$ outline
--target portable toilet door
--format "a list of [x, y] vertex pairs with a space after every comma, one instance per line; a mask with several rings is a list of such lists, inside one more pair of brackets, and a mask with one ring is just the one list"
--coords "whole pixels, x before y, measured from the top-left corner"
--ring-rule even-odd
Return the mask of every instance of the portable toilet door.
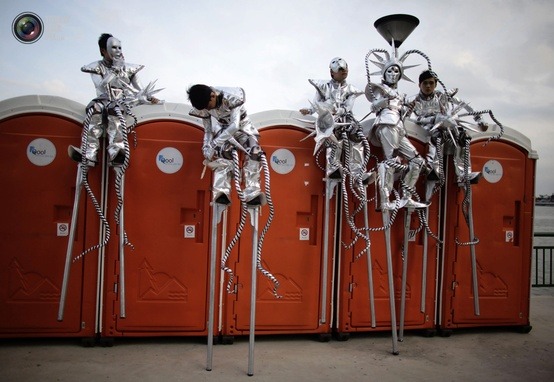
[[[80, 145], [85, 106], [61, 97], [33, 95], [13, 98], [0, 102], [0, 176], [2, 183], [0, 190], [0, 202], [2, 213], [0, 224], [0, 337], [75, 337], [92, 338], [96, 333], [96, 291], [97, 257], [92, 255], [72, 264], [68, 284], [65, 311], [60, 321], [58, 316], [69, 232], [75, 192], [77, 165], [67, 155], [68, 145]], [[80, 198], [77, 232], [75, 238], [73, 258], [98, 238], [98, 224], [90, 219], [86, 197]], [[91, 174], [90, 182], [97, 184], [98, 179]]]
[[[349, 224], [343, 207], [341, 221], [341, 245], [339, 251], [339, 266], [337, 274], [336, 335], [338, 339], [345, 340], [349, 338], [349, 333], [391, 330], [391, 316], [385, 234], [383, 216], [379, 206], [379, 198], [376, 181], [367, 187], [370, 248], [374, 302], [374, 323], [372, 320], [368, 258], [364, 240], [359, 239], [355, 241], [356, 236]], [[407, 270], [405, 300], [405, 313], [403, 327], [407, 330], [422, 330], [431, 336], [435, 331], [435, 321], [437, 285], [437, 265], [440, 209], [439, 194], [434, 194], [427, 212], [422, 220], [418, 212], [414, 211], [410, 216], [409, 225], [410, 232], [414, 233], [409, 240], [407, 255]], [[397, 326], [400, 327], [401, 309], [404, 234], [405, 230], [405, 209], [399, 209], [390, 230], [390, 236]], [[412, 143], [423, 157], [426, 150], [424, 136], [420, 128], [406, 120], [406, 128]], [[359, 211], [356, 215], [354, 225], [362, 230], [365, 226], [363, 213]], [[421, 200], [425, 199], [424, 180], [421, 176], [416, 186]], [[371, 154], [382, 160], [382, 148], [371, 145]], [[349, 210], [350, 215], [358, 207], [353, 201], [354, 197], [349, 197]], [[365, 133], [369, 131], [374, 120], [367, 120], [362, 123]], [[376, 160], [371, 160], [367, 169], [376, 171]], [[423, 227], [425, 221], [431, 234]]]
[[532, 149], [529, 139], [516, 131], [506, 127], [502, 138], [487, 141], [500, 133], [497, 125], [486, 133], [474, 136], [470, 146], [472, 171], [482, 171], [482, 177], [479, 182], [471, 187], [472, 210], [474, 233], [479, 242], [474, 246], [476, 263], [477, 286], [477, 306], [474, 297], [471, 258], [471, 246], [463, 244], [470, 241], [469, 228], [463, 211], [466, 194], [457, 185], [452, 163], [448, 166], [447, 199], [445, 210], [446, 231], [442, 289], [440, 328], [447, 333], [454, 328], [481, 326], [519, 326], [525, 330], [529, 330], [530, 276], [533, 232], [534, 183], [537, 154]]
[[115, 213], [118, 201], [114, 183], [114, 170], [109, 169], [107, 189], [109, 209], [106, 215], [112, 226], [113, 237], [107, 245], [102, 337], [141, 336], [201, 336], [207, 334], [207, 285], [210, 235], [209, 228], [210, 176], [202, 178], [203, 162], [202, 149], [203, 129], [198, 125], [198, 121], [188, 115], [189, 107], [183, 104], [166, 103], [162, 105], [145, 105], [132, 109], [138, 120], [136, 130], [136, 147], [134, 137], [130, 135], [130, 164], [124, 175], [123, 227], [131, 246], [124, 245], [122, 254], [120, 249], [121, 227], [115, 224]]
[[[325, 201], [324, 171], [317, 166], [313, 155], [314, 143], [305, 124], [295, 118], [303, 118], [298, 112], [283, 110], [273, 110], [252, 115], [251, 119], [260, 132], [260, 144], [266, 155], [269, 169], [271, 198], [274, 206], [274, 215], [263, 241], [261, 256], [261, 266], [277, 279], [280, 285], [277, 292], [282, 298], [276, 298], [273, 293], [274, 282], [257, 271], [255, 334], [279, 334], [294, 333], [317, 334], [321, 340], [330, 340], [332, 299], [334, 224], [330, 225], [327, 257], [323, 252], [323, 230], [325, 213], [324, 209]], [[236, 293], [230, 294], [224, 289], [224, 317], [222, 334], [227, 343], [235, 336], [248, 334], [250, 329], [251, 264], [252, 254], [252, 226], [248, 220], [239, 242], [229, 257], [229, 265], [236, 277]], [[241, 205], [235, 196], [228, 212], [228, 242], [233, 238], [238, 226]], [[259, 222], [259, 232], [261, 233], [269, 218], [268, 206], [262, 206]], [[329, 213], [330, 222], [334, 220], [334, 210], [331, 206]]]

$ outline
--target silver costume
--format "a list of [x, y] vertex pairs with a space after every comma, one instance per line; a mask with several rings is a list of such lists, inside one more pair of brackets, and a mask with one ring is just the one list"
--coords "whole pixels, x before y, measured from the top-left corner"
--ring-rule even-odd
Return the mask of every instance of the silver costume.
[[160, 90], [153, 90], [153, 82], [142, 89], [136, 74], [143, 66], [125, 64], [120, 41], [109, 34], [105, 33], [100, 36], [98, 43], [103, 60], [81, 67], [83, 72], [90, 73], [98, 96], [87, 105], [80, 148], [70, 145], [67, 152], [72, 159], [78, 162], [77, 178], [73, 212], [69, 237], [58, 319], [62, 318], [69, 274], [69, 264], [72, 254], [81, 191], [83, 186], [102, 223], [101, 242], [81, 252], [73, 261], [80, 259], [86, 254], [104, 247], [109, 242], [110, 236], [109, 223], [99, 202], [92, 190], [88, 181], [88, 171], [97, 161], [97, 157], [100, 146], [100, 138], [106, 128], [109, 144], [107, 148], [110, 162], [115, 174], [114, 184], [117, 201], [114, 213], [119, 232], [119, 270], [120, 280], [119, 284], [120, 316], [125, 319], [125, 291], [124, 246], [131, 246], [124, 228], [124, 174], [129, 165], [130, 152], [127, 137], [128, 130], [126, 118], [133, 106], [143, 103], [157, 103], [161, 101], [151, 96]]
[[378, 166], [381, 203], [381, 208], [385, 210], [395, 209], [395, 203], [389, 201], [390, 195], [393, 189], [394, 175], [396, 169], [395, 164], [401, 164], [401, 157], [408, 162], [408, 168], [403, 180], [404, 184], [402, 199], [400, 203], [400, 207], [424, 208], [426, 204], [420, 203], [412, 199], [412, 193], [424, 163], [424, 159], [419, 154], [407, 137], [403, 121], [407, 108], [405, 95], [397, 90], [397, 84], [402, 76], [402, 67], [398, 61], [393, 60], [383, 67], [381, 85], [369, 83], [366, 89], [367, 98], [372, 104], [372, 110], [377, 114], [369, 135], [370, 141], [374, 144], [382, 147], [385, 158]]
[[114, 110], [117, 104], [123, 113], [134, 106], [140, 104], [150, 104], [154, 93], [152, 83], [145, 88], [141, 86], [137, 73], [145, 66], [126, 63], [122, 53], [120, 40], [110, 36], [107, 42], [107, 51], [108, 58], [83, 66], [81, 71], [91, 74], [91, 78], [95, 86], [97, 97], [90, 102], [87, 107], [87, 114], [92, 113], [90, 122], [85, 128], [88, 135], [85, 155], [88, 165], [93, 166], [97, 160], [97, 155], [100, 145], [100, 139], [106, 127], [108, 139], [108, 152], [110, 161], [114, 160], [117, 155], [124, 150], [124, 138], [120, 119]]
[[[452, 154], [455, 171], [458, 183], [463, 183], [466, 177], [471, 181], [475, 181], [480, 177], [480, 172], [472, 172], [471, 167], [464, 169], [464, 158], [466, 147], [466, 134], [464, 129], [460, 125], [450, 118], [449, 111], [455, 107], [466, 110], [469, 114], [475, 112], [467, 103], [454, 96], [458, 89], [454, 89], [445, 94], [439, 91], [434, 91], [431, 95], [426, 95], [421, 92], [410, 99], [416, 119], [415, 122], [423, 127], [428, 133], [428, 150], [426, 158], [429, 173], [428, 180], [434, 182], [438, 181], [440, 176], [442, 176], [440, 163], [443, 158], [437, 155], [437, 140], [439, 136], [446, 145], [444, 154]], [[483, 123], [480, 114], [474, 117], [475, 122], [480, 126], [483, 131], [487, 126]]]
[[233, 173], [233, 162], [230, 150], [237, 149], [246, 153], [245, 163], [242, 170], [245, 184], [243, 192], [246, 203], [259, 196], [264, 197], [261, 191], [260, 176], [261, 171], [260, 158], [262, 152], [258, 142], [259, 134], [257, 130], [252, 124], [249, 118], [244, 104], [245, 100], [245, 94], [243, 88], [212, 87], [217, 97], [216, 108], [199, 110], [193, 107], [188, 114], [192, 116], [201, 118], [205, 130], [202, 150], [208, 165], [214, 172], [212, 194], [214, 202], [223, 196], [227, 198], [224, 204], [230, 202], [231, 180]]
[[[331, 134], [331, 130], [325, 131], [317, 131], [315, 139], [318, 143], [325, 139], [327, 144], [326, 155], [326, 177], [342, 179], [342, 166], [341, 159], [345, 142], [341, 131], [345, 128], [350, 145], [349, 172], [354, 178], [366, 181], [369, 176], [366, 171], [364, 164], [364, 148], [359, 135], [361, 131], [359, 124], [353, 123], [352, 110], [356, 98], [364, 93], [344, 80], [340, 81], [333, 79], [327, 81], [309, 79], [309, 83], [315, 87], [316, 91], [311, 107], [306, 109], [309, 114], [318, 113], [318, 109], [328, 111], [333, 117], [333, 121], [338, 123], [332, 123], [332, 132], [335, 138], [327, 139]], [[336, 73], [341, 69], [347, 69], [347, 63], [342, 58], [336, 57], [331, 61], [330, 66], [331, 71]]]

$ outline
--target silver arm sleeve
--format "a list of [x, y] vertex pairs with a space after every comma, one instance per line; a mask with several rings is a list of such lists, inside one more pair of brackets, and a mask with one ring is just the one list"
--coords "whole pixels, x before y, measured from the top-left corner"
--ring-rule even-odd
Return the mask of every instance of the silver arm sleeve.
[[219, 134], [212, 140], [216, 146], [220, 146], [226, 142], [239, 130], [240, 124], [240, 108], [236, 107], [231, 110], [230, 123], [228, 126], [220, 130]]
[[204, 134], [203, 141], [203, 146], [205, 146], [210, 145], [213, 139], [213, 133], [212, 126], [211, 117], [207, 117], [202, 119], [203, 124], [205, 132]]
[[103, 76], [99, 74], [91, 74], [91, 78], [95, 87], [96, 91], [96, 93], [98, 97], [104, 94], [107, 94], [107, 86], [115, 77], [114, 73], [109, 72], [111, 73], [107, 73]]

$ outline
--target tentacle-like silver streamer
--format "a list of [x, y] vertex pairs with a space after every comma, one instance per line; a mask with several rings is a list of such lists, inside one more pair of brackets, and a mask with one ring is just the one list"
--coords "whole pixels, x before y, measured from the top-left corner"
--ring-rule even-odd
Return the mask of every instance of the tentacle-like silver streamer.
[[[410, 231], [409, 236], [411, 238], [416, 237], [414, 236], [424, 228], [428, 235], [432, 237], [440, 244], [442, 244], [442, 242], [439, 238], [437, 234], [433, 233], [428, 224], [427, 218], [425, 213], [423, 209], [417, 209], [417, 214], [420, 222], [420, 226], [416, 229]], [[409, 187], [401, 180], [400, 182], [402, 190], [411, 193], [416, 201], [422, 201], [417, 192], [415, 188]]]
[[[118, 171], [115, 171], [116, 174], [114, 183], [118, 202], [114, 214], [116, 224], [120, 225], [120, 214], [123, 207], [124, 197], [122, 190], [123, 177], [129, 166], [130, 160], [130, 149], [128, 141], [128, 132], [126, 124], [126, 119], [118, 105], [116, 105], [114, 110], [119, 120], [120, 120], [123, 138], [124, 150], [124, 160], [123, 165], [119, 166]], [[124, 245], [128, 245], [134, 250], [134, 246], [129, 241], [126, 231], [123, 228], [124, 238]]]
[[257, 269], [267, 278], [274, 284], [273, 293], [276, 298], [281, 298], [277, 291], [280, 285], [279, 282], [274, 275], [267, 270], [263, 268], [261, 260], [261, 256], [263, 243], [265, 236], [270, 227], [274, 217], [274, 207], [271, 196], [270, 183], [269, 169], [266, 157], [263, 152], [261, 155], [261, 162], [264, 174], [264, 184], [265, 192], [267, 203], [269, 210], [269, 215], [266, 223], [260, 234], [258, 242], [257, 255]]
[[496, 119], [492, 111], [490, 110], [482, 110], [484, 111], [479, 111], [469, 112], [460, 116], [470, 115], [475, 116], [479, 115], [488, 114], [494, 122], [498, 125], [500, 129], [500, 133], [496, 136], [491, 137], [485, 142], [483, 146], [485, 146], [492, 140], [498, 140], [503, 136], [504, 132], [504, 128], [502, 124]]
[[[357, 227], [354, 223], [354, 216], [351, 216], [349, 210], [349, 203], [348, 190], [344, 186], [342, 187], [343, 203], [343, 207], [345, 215], [345, 219], [354, 233], [355, 235], [355, 239], [351, 245], [352, 247], [359, 237], [364, 240], [366, 244], [360, 253], [355, 256], [355, 260], [359, 258], [365, 253], [369, 251], [370, 245], [370, 239], [368, 235], [363, 233], [363, 231]], [[345, 179], [346, 175], [349, 170], [350, 166], [350, 147], [349, 143], [344, 145], [345, 157], [345, 163], [344, 167], [342, 183], [345, 184]], [[343, 131], [343, 141], [347, 141], [346, 133]], [[367, 202], [365, 197], [361, 197], [363, 203]], [[352, 176], [349, 177], [352, 179]]]
[[[469, 159], [469, 154], [471, 137], [466, 136], [466, 140], [464, 148], [464, 181], [463, 185], [464, 191], [464, 198], [462, 202], [462, 211], [467, 225], [469, 226], [470, 222], [469, 217], [471, 205], [471, 185], [470, 180], [468, 176], [470, 166]], [[475, 236], [470, 238], [469, 242], [460, 242], [457, 237], [455, 240], [456, 244], [460, 246], [464, 246], [475, 245], [479, 243], [479, 239]]]
[[227, 264], [229, 258], [232, 250], [240, 238], [246, 223], [247, 213], [248, 215], [246, 203], [242, 203], [244, 197], [240, 185], [241, 174], [240, 173], [240, 164], [239, 155], [236, 149], [232, 149], [233, 167], [233, 175], [235, 183], [235, 188], [241, 202], [241, 211], [240, 219], [236, 233], [228, 245], [224, 254], [221, 260], [221, 269], [228, 275], [229, 279], [227, 283], [227, 292], [231, 294], [235, 293], [234, 282], [234, 272]]
[[[87, 160], [84, 154], [82, 156], [82, 161], [79, 165], [82, 169], [82, 179], [83, 185], [94, 207], [105, 230], [105, 234], [103, 242], [93, 246], [87, 249], [74, 258], [72, 262], [78, 261], [87, 254], [103, 247], [108, 243], [111, 233], [109, 224], [96, 197], [93, 192], [88, 181], [88, 171], [89, 167], [86, 162]], [[87, 115], [84, 122], [84, 128], [87, 132], [94, 111], [91, 107], [87, 111]], [[81, 152], [85, 153], [87, 148], [88, 134], [84, 133], [81, 140]]]

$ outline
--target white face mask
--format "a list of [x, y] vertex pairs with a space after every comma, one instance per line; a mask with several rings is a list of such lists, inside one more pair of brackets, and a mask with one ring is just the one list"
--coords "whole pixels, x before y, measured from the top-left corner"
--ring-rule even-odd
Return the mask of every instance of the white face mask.
[[123, 55], [122, 51], [121, 42], [117, 39], [114, 37], [110, 37], [107, 42], [107, 47], [106, 51], [109, 58], [114, 61], [119, 60], [123, 60]]
[[397, 65], [393, 65], [386, 70], [385, 74], [385, 78], [386, 82], [391, 84], [395, 84], [399, 81], [400, 77], [400, 70]]
[[331, 71], [335, 73], [339, 72], [340, 69], [348, 70], [348, 66], [345, 60], [341, 58], [337, 57], [331, 61], [329, 68], [330, 66]]

